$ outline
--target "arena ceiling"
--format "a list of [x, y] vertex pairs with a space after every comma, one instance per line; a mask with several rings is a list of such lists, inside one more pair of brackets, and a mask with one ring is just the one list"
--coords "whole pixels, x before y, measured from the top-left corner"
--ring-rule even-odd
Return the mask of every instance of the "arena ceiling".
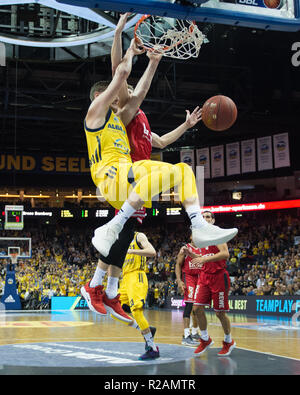
[[[293, 139], [297, 139], [300, 101], [300, 68], [292, 65], [292, 44], [300, 40], [299, 33], [272, 32], [220, 25], [198, 25], [205, 31], [210, 42], [203, 46], [198, 59], [183, 61], [163, 59], [142, 108], [148, 115], [153, 131], [159, 134], [169, 131], [185, 120], [185, 109], [192, 109], [197, 105], [202, 105], [207, 98], [217, 94], [229, 95], [237, 104], [239, 112], [238, 122], [228, 131], [220, 133], [210, 131], [201, 124], [186, 134], [168, 150], [169, 161], [180, 146], [198, 147], [228, 142], [285, 131], [289, 132]], [[6, 152], [44, 152], [86, 153], [86, 145], [82, 125], [89, 103], [89, 88], [96, 80], [111, 79], [110, 59], [111, 37], [99, 42], [67, 47], [71, 37], [89, 35], [102, 30], [113, 31], [113, 27], [109, 27], [43, 5], [26, 4], [0, 6], [0, 36], [43, 42], [65, 39], [66, 46], [52, 47], [6, 44], [7, 59], [5, 67], [0, 67], [0, 109], [1, 149]], [[130, 80], [134, 84], [140, 78], [147, 64], [147, 59], [144, 55], [135, 60]], [[119, 14], [111, 12], [102, 12], [98, 10], [97, 14], [111, 26], [117, 23]], [[132, 26], [124, 35], [124, 51], [132, 35]]]

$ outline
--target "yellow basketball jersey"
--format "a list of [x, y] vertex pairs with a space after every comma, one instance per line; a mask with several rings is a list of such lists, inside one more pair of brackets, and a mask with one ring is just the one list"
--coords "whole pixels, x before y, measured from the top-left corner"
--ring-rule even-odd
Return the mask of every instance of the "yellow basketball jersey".
[[[122, 268], [122, 274], [124, 278], [124, 275], [130, 272], [137, 271], [145, 271], [146, 265], [146, 257], [145, 257], [138, 255], [131, 254], [127, 254]], [[141, 249], [137, 241], [137, 237], [138, 233], [136, 231], [134, 237], [134, 238], [129, 247], [129, 249], [135, 250], [139, 250]]]
[[130, 146], [125, 126], [119, 117], [110, 109], [109, 110], [106, 117], [105, 123], [102, 127], [95, 129], [89, 129], [84, 121], [84, 126], [88, 148], [89, 164], [91, 171], [91, 175], [94, 182], [97, 185], [95, 181], [97, 172], [101, 172], [101, 168], [110, 164], [115, 163], [123, 162], [125, 161], [131, 163]]

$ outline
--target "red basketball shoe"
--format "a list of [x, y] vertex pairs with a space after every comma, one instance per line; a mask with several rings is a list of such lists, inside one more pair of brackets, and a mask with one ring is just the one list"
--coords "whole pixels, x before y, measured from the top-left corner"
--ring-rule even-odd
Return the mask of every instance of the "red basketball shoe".
[[85, 286], [81, 288], [81, 293], [84, 298], [86, 301], [90, 310], [98, 314], [102, 315], [106, 315], [107, 313], [103, 303], [103, 298], [104, 294], [102, 285], [97, 286], [93, 288], [89, 287], [90, 282], [88, 282]]
[[213, 340], [209, 337], [208, 341], [206, 341], [201, 338], [200, 339], [200, 344], [194, 352], [195, 353], [201, 355], [203, 353], [210, 347], [214, 344]]
[[112, 314], [115, 318], [119, 320], [128, 323], [132, 323], [133, 319], [125, 313], [121, 306], [119, 298], [121, 298], [120, 297], [119, 293], [115, 298], [111, 299], [108, 298], [105, 292], [104, 291], [103, 301], [105, 309]]
[[223, 341], [223, 347], [219, 353], [217, 355], [222, 357], [225, 356], [229, 356], [234, 348], [236, 347], [236, 344], [233, 339], [230, 343]]

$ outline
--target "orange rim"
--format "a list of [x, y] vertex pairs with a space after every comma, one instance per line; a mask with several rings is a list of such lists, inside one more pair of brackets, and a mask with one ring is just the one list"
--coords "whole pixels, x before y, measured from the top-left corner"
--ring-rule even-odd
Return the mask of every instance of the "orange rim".
[[[153, 48], [150, 48], [144, 45], [144, 43], [140, 41], [142, 40], [137, 36], [137, 33], [136, 33], [139, 27], [144, 21], [150, 17], [152, 16], [148, 14], [144, 14], [140, 19], [135, 25], [134, 34], [135, 41], [146, 50], [150, 50], [153, 51]], [[189, 32], [191, 33], [194, 31], [195, 21], [192, 21], [192, 24], [189, 28]], [[161, 48], [164, 51], [170, 50], [171, 46], [165, 46]], [[184, 41], [182, 40], [181, 40], [172, 47], [174, 47], [178, 46], [179, 45]]]
[[144, 43], [139, 41], [141, 41], [138, 37], [136, 32], [137, 32], [138, 29], [141, 24], [142, 23], [152, 15], [146, 14], [142, 16], [136, 24], [134, 30], [134, 35], [135, 41], [145, 49], [150, 49], [146, 47], [142, 44]]

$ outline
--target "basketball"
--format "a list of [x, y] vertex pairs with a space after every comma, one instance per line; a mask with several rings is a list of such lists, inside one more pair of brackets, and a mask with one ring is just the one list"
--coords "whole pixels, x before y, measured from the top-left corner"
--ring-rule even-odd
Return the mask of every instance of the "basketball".
[[223, 131], [229, 129], [235, 122], [237, 118], [237, 109], [235, 103], [228, 97], [220, 95], [209, 98], [204, 104], [202, 108], [202, 119], [204, 124], [210, 129], [216, 131]]
[[267, 8], [275, 9], [278, 8], [281, 4], [281, 0], [264, 0], [264, 3]]

